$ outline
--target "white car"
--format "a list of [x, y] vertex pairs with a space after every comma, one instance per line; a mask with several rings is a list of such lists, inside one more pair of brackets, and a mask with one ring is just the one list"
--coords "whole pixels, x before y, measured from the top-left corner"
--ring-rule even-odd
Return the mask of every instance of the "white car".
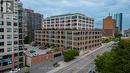
[[17, 68], [13, 69], [7, 73], [15, 73], [21, 70], [19, 69], [21, 68]]

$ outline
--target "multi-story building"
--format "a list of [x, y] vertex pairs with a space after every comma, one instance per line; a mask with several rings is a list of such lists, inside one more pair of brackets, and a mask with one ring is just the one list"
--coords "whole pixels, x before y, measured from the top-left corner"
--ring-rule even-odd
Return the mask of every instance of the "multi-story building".
[[122, 32], [122, 25], [123, 13], [116, 13], [118, 14], [114, 14], [114, 18], [116, 21], [116, 26], [118, 30], [118, 31]]
[[0, 7], [0, 72], [8, 71], [9, 70], [13, 68], [20, 67], [24, 66], [23, 65], [23, 52], [22, 43], [23, 45], [22, 38], [22, 28], [21, 30], [22, 25], [21, 21], [22, 17], [21, 13], [22, 7], [22, 2], [21, 4], [19, 0], [0, 0], [0, 4], [1, 2]]
[[80, 50], [84, 50], [93, 49], [98, 47], [101, 46], [101, 38], [102, 34], [100, 30], [95, 30], [93, 29], [94, 25], [94, 19], [86, 16], [83, 14], [77, 13], [73, 13], [75, 14], [68, 14], [60, 15], [56, 16], [48, 17], [44, 20], [43, 29], [41, 30], [36, 30], [35, 33], [35, 42], [43, 46], [47, 46], [58, 47], [64, 49], [73, 49], [75, 48]]
[[75, 14], [69, 14], [54, 16], [48, 17], [45, 19], [44, 20], [43, 29], [93, 29], [94, 25], [94, 19], [86, 16], [83, 14], [77, 13], [73, 13]]
[[25, 59], [25, 63], [26, 65], [31, 67], [37, 64], [39, 64], [46, 61], [53, 60], [54, 58], [54, 57], [53, 53], [51, 49], [46, 49], [42, 50], [37, 47], [33, 47], [29, 45], [25, 45], [24, 48], [25, 46], [25, 53], [24, 51]]
[[101, 37], [102, 35], [100, 30], [53, 30], [46, 29], [42, 30], [36, 30], [35, 33], [35, 42], [37, 42], [39, 44], [44, 45], [48, 45], [54, 47], [58, 47], [64, 49], [70, 49], [74, 48], [73, 49], [75, 48], [81, 50], [95, 49], [96, 48], [100, 46], [101, 46], [101, 39], [102, 41]]
[[23, 28], [24, 36], [31, 36], [32, 34], [31, 35], [32, 31], [32, 15], [34, 11], [29, 9], [23, 9]]
[[116, 22], [113, 18], [112, 20], [112, 16], [108, 16], [104, 19], [103, 20], [103, 36], [106, 37], [114, 37], [115, 32], [116, 28]]
[[23, 9], [23, 27], [24, 37], [29, 36], [27, 37], [31, 38], [32, 41], [34, 38], [34, 30], [39, 29], [41, 29], [42, 25], [43, 17], [43, 15], [38, 13], [34, 13], [34, 11], [30, 9]]
[[33, 13], [32, 24], [34, 30], [38, 29], [42, 29], [43, 17], [43, 15], [39, 13]]
[[124, 30], [124, 37], [130, 37], [130, 27], [128, 30]]

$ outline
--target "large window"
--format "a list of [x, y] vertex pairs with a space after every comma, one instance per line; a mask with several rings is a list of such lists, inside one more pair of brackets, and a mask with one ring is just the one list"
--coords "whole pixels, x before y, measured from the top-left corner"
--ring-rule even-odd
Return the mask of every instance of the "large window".
[[0, 26], [4, 25], [3, 21], [0, 21]]
[[18, 49], [18, 47], [14, 47], [14, 51], [17, 51]]
[[14, 38], [18, 38], [18, 35], [16, 34], [15, 33]]
[[18, 32], [18, 29], [16, 28], [14, 28], [14, 32]]
[[12, 50], [12, 48], [7, 48], [7, 52], [11, 52]]
[[0, 35], [0, 39], [4, 39], [4, 35]]
[[11, 41], [7, 41], [7, 45], [12, 45], [12, 42]]
[[11, 39], [12, 37], [12, 35], [7, 35], [7, 39]]
[[4, 52], [4, 48], [0, 48], [0, 53], [3, 53]]
[[7, 32], [12, 32], [12, 29], [11, 28], [7, 28]]
[[2, 57], [3, 63], [2, 61], [2, 66], [4, 66], [8, 65], [12, 63], [11, 60], [12, 62], [11, 55], [5, 55]]
[[0, 32], [4, 32], [4, 28], [0, 28]]
[[3, 60], [2, 56], [0, 56], [0, 66], [2, 66]]
[[11, 26], [11, 22], [7, 22], [7, 26]]
[[18, 44], [18, 42], [16, 41], [14, 41], [14, 45]]
[[13, 17], [9, 14], [7, 14], [6, 17], [7, 19], [11, 19]]
[[0, 42], [0, 46], [4, 46], [4, 42]]
[[14, 22], [14, 26], [17, 26], [17, 24], [18, 23]]

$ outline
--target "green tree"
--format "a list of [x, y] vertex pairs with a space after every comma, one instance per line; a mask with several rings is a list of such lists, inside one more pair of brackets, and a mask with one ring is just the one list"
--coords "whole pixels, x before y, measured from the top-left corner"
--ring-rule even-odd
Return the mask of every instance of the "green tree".
[[69, 50], [65, 52], [64, 52], [63, 56], [64, 54], [64, 61], [67, 62], [72, 60], [76, 57], [74, 56], [77, 56], [79, 55], [79, 51], [75, 49], [71, 50], [73, 49]]
[[100, 73], [130, 73], [130, 39], [123, 39], [119, 42], [119, 46], [113, 48], [111, 52], [106, 52], [102, 55], [101, 56], [97, 56], [95, 60], [96, 70]]
[[32, 39], [28, 36], [27, 35], [24, 39], [24, 43], [26, 44], [30, 44], [31, 41], [32, 43]]
[[60, 48], [55, 47], [54, 49], [53, 47], [53, 52], [59, 52], [60, 50]]

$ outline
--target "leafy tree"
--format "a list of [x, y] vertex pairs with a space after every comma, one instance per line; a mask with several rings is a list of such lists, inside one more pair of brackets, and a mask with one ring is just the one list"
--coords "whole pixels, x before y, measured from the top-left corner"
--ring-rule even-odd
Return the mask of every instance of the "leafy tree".
[[63, 56], [64, 54], [64, 61], [67, 62], [72, 60], [76, 57], [74, 56], [77, 56], [79, 55], [79, 51], [75, 49], [71, 50], [73, 49], [69, 50], [65, 52], [64, 52]]
[[101, 42], [103, 43], [108, 43], [112, 40], [110, 39], [106, 39]]
[[54, 48], [53, 49], [54, 52], [59, 52], [60, 50], [61, 49], [56, 47]]
[[28, 36], [27, 35], [24, 39], [24, 43], [26, 44], [30, 44], [31, 41], [32, 43], [32, 39]]
[[130, 39], [123, 39], [119, 42], [119, 46], [113, 48], [111, 52], [106, 52], [102, 55], [101, 56], [97, 56], [95, 60], [96, 70], [100, 73], [130, 73]]

